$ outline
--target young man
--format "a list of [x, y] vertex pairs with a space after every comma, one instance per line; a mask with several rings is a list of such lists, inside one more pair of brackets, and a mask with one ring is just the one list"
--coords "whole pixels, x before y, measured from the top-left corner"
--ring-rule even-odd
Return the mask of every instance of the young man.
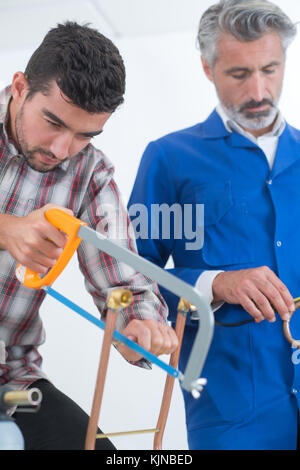
[[[171, 254], [174, 261], [173, 273], [195, 286], [208, 297], [215, 311], [216, 325], [214, 337], [203, 373], [209, 382], [198, 402], [184, 392], [190, 449], [296, 449], [300, 370], [292, 359], [293, 350], [282, 334], [282, 320], [289, 319], [294, 307], [293, 297], [299, 296], [299, 221], [300, 195], [298, 182], [300, 177], [300, 133], [285, 122], [278, 108], [285, 67], [286, 50], [297, 31], [290, 20], [276, 5], [264, 0], [223, 0], [209, 8], [201, 18], [198, 35], [204, 72], [215, 88], [221, 103], [205, 122], [169, 135], [149, 144], [143, 156], [129, 205], [142, 202], [150, 209], [151, 204], [181, 204], [183, 217], [185, 205], [204, 205], [204, 244], [200, 247], [186, 238], [138, 239], [139, 253], [163, 267]], [[191, 321], [186, 330], [182, 347], [181, 368], [186, 362], [197, 329]], [[162, 289], [172, 315], [177, 301], [174, 296]], [[300, 323], [295, 314], [293, 325], [294, 337], [300, 337]], [[223, 324], [234, 324], [231, 329]]]
[[[14, 277], [17, 261], [41, 274], [54, 265], [66, 242], [64, 234], [48, 223], [44, 215], [45, 210], [53, 205], [68, 211], [108, 237], [117, 237], [116, 242], [135, 252], [135, 246], [126, 212], [122, 206], [117, 187], [113, 179], [113, 166], [105, 156], [90, 143], [92, 138], [101, 133], [108, 118], [123, 101], [125, 74], [122, 58], [113, 43], [95, 30], [75, 23], [67, 22], [49, 31], [39, 48], [34, 52], [24, 72], [17, 72], [13, 78], [12, 85], [2, 92], [0, 98], [0, 234], [0, 384], [8, 384], [17, 388], [25, 388], [33, 385], [39, 387], [44, 395], [40, 412], [33, 414], [15, 413], [14, 416], [24, 435], [26, 449], [83, 449], [88, 418], [80, 408], [53, 386], [41, 370], [42, 360], [37, 347], [44, 342], [44, 331], [38, 311], [45, 296], [43, 291], [26, 288]], [[85, 243], [81, 243], [78, 252], [80, 267], [85, 277], [86, 286], [99, 310], [105, 316], [107, 293], [114, 287], [126, 287], [132, 291], [134, 300], [131, 308], [122, 310], [117, 319], [117, 329], [157, 355], [173, 351], [177, 345], [177, 339], [172, 329], [166, 323], [167, 308], [155, 284], [125, 265]], [[119, 349], [126, 359], [147, 367], [145, 359], [120, 345]], [[97, 449], [113, 449], [112, 444], [107, 440], [97, 440]]]

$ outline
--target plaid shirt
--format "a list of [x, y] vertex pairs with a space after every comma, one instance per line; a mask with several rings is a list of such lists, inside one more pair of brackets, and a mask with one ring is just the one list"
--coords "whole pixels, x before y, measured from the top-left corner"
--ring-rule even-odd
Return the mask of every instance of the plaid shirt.
[[[50, 202], [71, 209], [75, 216], [86, 222], [91, 228], [99, 231], [126, 248], [136, 252], [136, 247], [133, 234], [126, 211], [120, 199], [119, 191], [113, 178], [114, 168], [104, 154], [90, 144], [70, 160], [63, 163], [57, 168], [46, 173], [41, 173], [30, 168], [8, 137], [6, 126], [8, 115], [8, 104], [11, 97], [10, 86], [0, 93], [0, 212], [20, 217], [24, 216]], [[46, 377], [41, 369], [42, 359], [37, 348], [45, 341], [45, 334], [39, 312], [40, 307], [45, 296], [44, 291], [27, 288], [20, 284], [15, 275], [16, 263], [8, 251], [0, 250], [0, 385], [8, 382], [15, 388], [24, 388], [38, 378]], [[86, 287], [100, 312], [105, 315], [106, 298], [111, 289], [117, 287], [126, 287], [132, 291], [134, 300], [130, 307], [121, 311], [117, 318], [116, 328], [120, 330], [126, 326], [130, 320], [152, 318], [165, 322], [167, 314], [167, 307], [158, 290], [157, 285], [133, 269], [102, 252], [86, 242], [81, 242], [77, 251], [80, 268], [84, 276]], [[143, 365], [147, 367], [146, 362], [141, 361]]]

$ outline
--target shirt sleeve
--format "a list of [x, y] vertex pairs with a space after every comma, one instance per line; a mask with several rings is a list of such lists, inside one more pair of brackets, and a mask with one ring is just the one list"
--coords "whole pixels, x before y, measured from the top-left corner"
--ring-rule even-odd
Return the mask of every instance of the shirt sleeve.
[[[83, 240], [80, 245], [78, 251], [79, 266], [84, 276], [86, 287], [104, 319], [106, 314], [106, 301], [111, 290], [118, 287], [129, 289], [133, 295], [133, 302], [129, 307], [119, 311], [116, 322], [116, 330], [121, 331], [132, 319], [154, 319], [160, 322], [167, 322], [168, 308], [158, 288], [157, 284], [132, 268], [93, 246]], [[128, 215], [113, 177], [114, 167], [102, 161], [94, 171], [84, 198], [79, 218], [87, 223], [89, 227], [99, 232], [120, 246], [137, 253], [134, 235]]]
[[217, 311], [224, 303], [223, 301], [213, 303], [213, 296], [212, 287], [213, 281], [217, 275], [224, 271], [218, 270], [213, 270], [209, 271], [205, 271], [201, 274], [197, 280], [195, 287], [208, 301], [211, 306], [213, 312]]

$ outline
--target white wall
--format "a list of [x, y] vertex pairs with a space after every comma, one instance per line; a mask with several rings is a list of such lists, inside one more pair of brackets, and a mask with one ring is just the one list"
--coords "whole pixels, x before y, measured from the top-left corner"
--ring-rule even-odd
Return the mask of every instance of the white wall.
[[[142, 152], [149, 141], [167, 133], [193, 124], [206, 118], [217, 102], [213, 87], [204, 77], [200, 66], [199, 53], [195, 45], [195, 31], [183, 33], [171, 33], [152, 36], [114, 39], [124, 58], [127, 70], [127, 83], [126, 102], [113, 116], [106, 126], [105, 132], [95, 142], [109, 157], [116, 166], [115, 178], [127, 203]], [[47, 342], [41, 349], [44, 359], [44, 368], [56, 385], [73, 398], [89, 413], [102, 338], [102, 333], [53, 299], [47, 298], [41, 309], [41, 313], [47, 333]], [[107, 432], [128, 429], [153, 428], [156, 423], [165, 378], [165, 374], [154, 366], [152, 373], [130, 366], [113, 350], [100, 422], [100, 426]], [[299, 88], [300, 72], [299, 68], [300, 36], [289, 50], [287, 71], [281, 105], [284, 114], [291, 124], [300, 127], [300, 92]], [[74, 258], [53, 287], [97, 316], [94, 304], [85, 291], [82, 278], [77, 268], [77, 262]], [[182, 397], [177, 384], [176, 385], [164, 441], [164, 449], [187, 449]], [[23, 70], [32, 50], [13, 49], [8, 51], [0, 50], [0, 81], [7, 84], [16, 70]], [[148, 435], [114, 438], [113, 441], [118, 449], [151, 449], [153, 437]], [[295, 0], [276, 2], [292, 14], [296, 22], [300, 17], [300, 5]], [[195, 17], [195, 30], [198, 21]]]

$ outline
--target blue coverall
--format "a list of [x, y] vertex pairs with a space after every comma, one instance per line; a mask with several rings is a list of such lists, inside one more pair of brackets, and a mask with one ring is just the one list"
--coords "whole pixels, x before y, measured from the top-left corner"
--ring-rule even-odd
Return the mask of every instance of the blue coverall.
[[[171, 272], [193, 286], [202, 272], [208, 270], [237, 270], [268, 265], [288, 288], [294, 298], [300, 296], [300, 132], [287, 124], [280, 137], [272, 171], [263, 151], [254, 143], [238, 133], [227, 131], [218, 113], [214, 111], [205, 122], [165, 136], [148, 145], [142, 158], [129, 204], [146, 204], [150, 216], [152, 204], [182, 205], [204, 204], [204, 243], [201, 249], [187, 249], [187, 239], [172, 236], [168, 237], [139, 237], [137, 241], [139, 254], [163, 268], [171, 255], [174, 262]], [[189, 449], [296, 449], [300, 388], [300, 357], [283, 336], [281, 319], [277, 316], [276, 322], [250, 323], [230, 328], [216, 325], [213, 340], [202, 375], [209, 380], [200, 398], [196, 400], [183, 390], [185, 404]], [[226, 323], [238, 322], [251, 318], [239, 305], [225, 304], [214, 313], [217, 320]], [[184, 371], [197, 328], [195, 322], [189, 320], [185, 331], [179, 369]], [[170, 308], [170, 320], [175, 320], [178, 297], [160, 288]], [[296, 311], [290, 323], [293, 336], [300, 339], [300, 315]]]

